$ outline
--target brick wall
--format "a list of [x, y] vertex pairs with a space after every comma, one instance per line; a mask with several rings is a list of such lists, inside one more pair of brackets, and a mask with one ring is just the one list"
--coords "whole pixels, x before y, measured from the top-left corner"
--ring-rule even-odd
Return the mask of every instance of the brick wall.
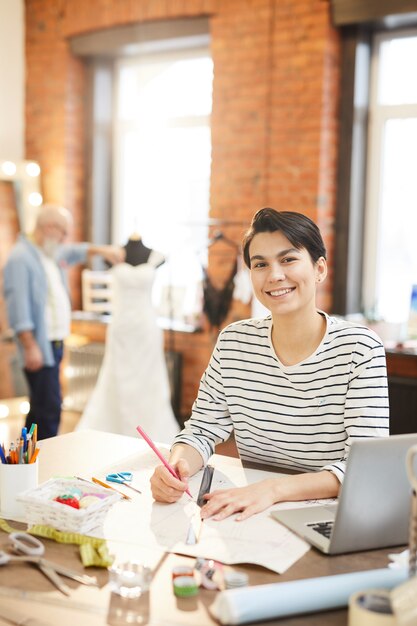
[[[2, 270], [5, 264], [10, 251], [15, 242], [19, 229], [15, 193], [11, 182], [4, 181], [0, 181], [0, 335], [4, 336], [8, 328], [6, 308], [4, 300], [1, 294], [3, 294], [3, 277]], [[10, 361], [15, 352], [15, 347], [4, 341], [0, 341], [0, 398], [11, 398], [14, 394], [14, 390], [10, 366]]]
[[[0, 294], [3, 294], [3, 277], [2, 270], [5, 264], [10, 251], [16, 240], [17, 235], [19, 231], [18, 217], [15, 194], [12, 183], [7, 181], [0, 181]], [[0, 296], [0, 334], [2, 334], [8, 329], [6, 310], [4, 300]]]
[[[140, 0], [26, 0], [27, 99], [26, 104], [26, 158], [39, 160], [43, 173], [42, 183], [45, 200], [60, 202], [73, 210], [77, 227], [73, 237], [80, 240], [85, 234], [83, 135], [85, 92], [85, 69], [81, 61], [71, 56], [67, 38], [103, 28], [143, 21], [205, 15], [210, 17], [214, 71], [212, 129], [212, 161], [211, 216], [241, 221], [228, 235], [238, 241], [254, 211], [263, 206], [302, 211], [316, 220], [322, 230], [329, 253], [330, 277], [319, 296], [319, 305], [327, 310], [331, 309], [332, 257], [334, 235], [335, 173], [338, 91], [339, 43], [337, 34], [330, 25], [329, 2], [325, 0]], [[176, 336], [176, 347], [184, 353], [183, 413], [188, 413], [198, 382], [211, 350], [212, 339], [207, 328], [200, 336]], [[230, 262], [218, 261], [212, 254], [210, 270], [214, 281], [222, 282], [230, 269]], [[227, 321], [249, 315], [247, 307], [235, 305]], [[79, 301], [79, 279], [75, 275], [72, 282], [75, 306]]]

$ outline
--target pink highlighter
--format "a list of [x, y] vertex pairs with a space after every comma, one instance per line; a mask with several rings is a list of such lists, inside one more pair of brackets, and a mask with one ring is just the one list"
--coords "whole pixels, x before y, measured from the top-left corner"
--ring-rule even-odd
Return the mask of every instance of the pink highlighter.
[[[136, 428], [138, 432], [148, 444], [158, 457], [171, 474], [173, 476], [179, 480], [181, 480], [180, 478], [174, 469], [166, 460], [149, 437], [143, 430], [139, 425]], [[192, 498], [192, 496], [188, 488], [184, 491]]]

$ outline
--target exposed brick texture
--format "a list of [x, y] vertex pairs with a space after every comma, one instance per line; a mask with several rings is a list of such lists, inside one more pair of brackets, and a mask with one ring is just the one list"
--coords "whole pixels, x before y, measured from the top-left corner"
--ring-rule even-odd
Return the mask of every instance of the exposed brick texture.
[[[16, 240], [19, 229], [15, 194], [13, 187], [13, 183], [5, 181], [0, 181], [0, 294], [3, 294], [3, 277], [2, 270], [5, 264], [10, 251]], [[4, 333], [8, 327], [5, 306], [3, 298], [0, 298], [0, 334]]]
[[[332, 262], [334, 222], [339, 55], [339, 37], [330, 24], [329, 1], [323, 0], [134, 0], [26, 0], [26, 49], [27, 71], [26, 130], [26, 158], [38, 160], [42, 168], [43, 193], [46, 201], [60, 202], [73, 210], [76, 226], [73, 239], [82, 239], [85, 233], [84, 206], [84, 144], [85, 66], [70, 54], [68, 42], [69, 37], [113, 26], [145, 21], [206, 15], [210, 17], [214, 79], [212, 126], [212, 149], [211, 216], [236, 220], [239, 224], [227, 234], [238, 242], [254, 211], [263, 206], [301, 211], [314, 219], [322, 229], [329, 254], [330, 276], [319, 296], [319, 306], [331, 310]], [[176, 336], [176, 347], [184, 353], [183, 414], [188, 413], [212, 346], [208, 330], [200, 335]], [[210, 262], [210, 274], [220, 283], [230, 270], [231, 261], [220, 262], [213, 253]], [[235, 305], [227, 321], [250, 315], [247, 307]], [[72, 282], [75, 306], [79, 305], [79, 278], [74, 274]]]
[[[10, 251], [15, 242], [19, 229], [15, 193], [11, 182], [0, 181], [0, 294], [3, 294], [3, 275], [2, 271]], [[13, 396], [13, 386], [10, 365], [10, 360], [14, 353], [14, 346], [4, 342], [0, 342], [0, 398], [9, 398]], [[4, 335], [8, 327], [6, 309], [4, 300], [0, 295], [0, 335]]]

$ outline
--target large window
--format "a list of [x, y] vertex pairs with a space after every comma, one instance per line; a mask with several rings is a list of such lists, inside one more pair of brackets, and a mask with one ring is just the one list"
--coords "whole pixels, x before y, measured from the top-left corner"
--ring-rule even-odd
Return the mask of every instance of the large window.
[[366, 209], [363, 293], [364, 310], [366, 314], [395, 323], [405, 323], [409, 314], [412, 285], [417, 283], [417, 83], [416, 78], [417, 56], [417, 31], [407, 31], [400, 34], [383, 34], [375, 37], [371, 70], [370, 119]]
[[191, 52], [171, 53], [119, 61], [116, 67], [117, 96], [115, 118], [115, 142], [114, 229], [114, 240], [127, 239], [132, 232], [139, 229], [150, 245], [167, 252], [172, 247], [172, 229], [186, 222], [207, 221], [209, 204], [209, 188], [211, 155], [210, 118], [212, 99], [212, 61], [206, 49]]
[[116, 63], [115, 74], [116, 91], [114, 125], [113, 242], [125, 242], [134, 233], [140, 233], [145, 245], [165, 254], [168, 262], [160, 272], [156, 288], [155, 302], [168, 317], [173, 313], [168, 311], [176, 303], [175, 317], [187, 317], [187, 313], [192, 314], [193, 304], [185, 301], [190, 298], [190, 287], [198, 282], [201, 270], [197, 262], [199, 251], [205, 248], [207, 242], [211, 159], [210, 117], [212, 104], [212, 87], [213, 65], [207, 48], [155, 54], [120, 60]]

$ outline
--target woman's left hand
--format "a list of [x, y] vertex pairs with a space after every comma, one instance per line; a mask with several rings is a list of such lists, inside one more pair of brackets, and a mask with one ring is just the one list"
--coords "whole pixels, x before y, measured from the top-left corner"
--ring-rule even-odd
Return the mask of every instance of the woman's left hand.
[[236, 517], [236, 521], [241, 521], [248, 518], [255, 513], [259, 513], [275, 503], [274, 497], [273, 480], [267, 479], [255, 484], [240, 488], [235, 488], [213, 491], [205, 496], [207, 503], [201, 508], [201, 518], [204, 519], [211, 517], [215, 520], [219, 521], [224, 519], [237, 512], [242, 512]]

